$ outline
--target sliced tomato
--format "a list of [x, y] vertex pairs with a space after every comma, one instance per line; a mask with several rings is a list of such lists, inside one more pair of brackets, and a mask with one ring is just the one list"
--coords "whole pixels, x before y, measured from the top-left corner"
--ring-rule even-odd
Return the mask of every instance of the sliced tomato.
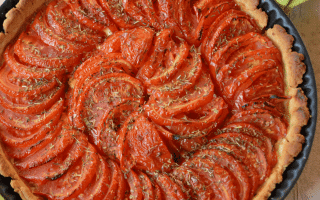
[[52, 127], [52, 130], [47, 132], [44, 136], [43, 138], [39, 138], [39, 140], [35, 142], [34, 143], [24, 147], [15, 146], [13, 147], [7, 146], [5, 149], [10, 157], [14, 158], [18, 160], [22, 159], [26, 159], [29, 156], [42, 149], [46, 146], [53, 142], [54, 138], [55, 138], [60, 134], [61, 130], [61, 122], [60, 124], [54, 127]]
[[269, 38], [265, 37], [258, 33], [251, 32], [244, 35], [239, 36], [232, 39], [224, 46], [210, 53], [212, 56], [209, 61], [210, 61], [210, 70], [213, 78], [215, 78], [221, 68], [222, 67], [228, 64], [235, 59], [245, 53], [248, 53], [249, 51], [263, 49], [273, 48], [274, 46]]
[[200, 77], [198, 81], [194, 86], [189, 92], [178, 97], [174, 96], [164, 97], [157, 97], [157, 95], [151, 96], [148, 104], [150, 104], [155, 107], [158, 112], [162, 117], [166, 117], [175, 115], [191, 111], [209, 103], [212, 99], [214, 91], [214, 86], [212, 82], [208, 73], [203, 72]]
[[172, 175], [186, 184], [191, 191], [190, 194], [192, 199], [197, 199], [201, 200], [210, 199], [214, 199], [214, 192], [211, 187], [210, 187], [203, 182], [200, 176], [191, 169], [189, 168], [185, 165], [181, 165], [173, 171]]
[[107, 166], [107, 162], [100, 156], [98, 156], [99, 161], [97, 165], [98, 166], [96, 174], [92, 181], [89, 185], [77, 198], [84, 200], [99, 200], [103, 199], [106, 195], [106, 191], [108, 191], [110, 183], [111, 183], [110, 177], [112, 173], [110, 168]]
[[57, 134], [55, 137], [51, 138], [50, 142], [44, 147], [43, 147], [31, 155], [25, 158], [19, 160], [15, 162], [15, 166], [20, 169], [26, 169], [38, 166], [43, 164], [51, 160], [59, 155], [75, 141], [74, 137], [71, 135], [75, 133], [74, 132], [73, 130], [68, 130], [61, 127], [63, 122], [60, 122], [57, 128]]
[[44, 138], [48, 132], [53, 131], [54, 127], [57, 125], [60, 120], [60, 116], [59, 114], [54, 116], [48, 123], [44, 125], [40, 128], [32, 131], [24, 131], [16, 129], [12, 129], [5, 127], [2, 125], [0, 125], [1, 129], [1, 133], [0, 136], [4, 144], [9, 147], [21, 148], [28, 147], [36, 143]]
[[157, 200], [161, 200], [163, 195], [162, 196], [160, 188], [156, 183], [155, 186], [155, 198], [153, 199]]
[[246, 200], [251, 198], [252, 197], [252, 193], [256, 191], [252, 189], [252, 179], [255, 180], [252, 174], [248, 169], [246, 166], [244, 166], [242, 162], [234, 158], [227, 150], [228, 149], [215, 149], [214, 146], [208, 145], [206, 147], [207, 149], [199, 151], [194, 154], [194, 157], [199, 157], [205, 159], [207, 159], [213, 162], [218, 164], [225, 169], [226, 169], [232, 173], [237, 180], [239, 185], [239, 198], [243, 200]]
[[175, 13], [177, 9], [176, 6], [176, 1], [174, 0], [160, 0], [156, 3], [158, 15], [161, 23], [162, 24], [166, 27], [172, 29], [178, 37], [183, 38], [184, 38], [184, 35], [179, 26], [177, 20], [179, 20], [175, 18]]
[[82, 193], [90, 183], [94, 177], [96, 173], [98, 160], [98, 156], [95, 154], [95, 150], [93, 146], [89, 144], [88, 148], [84, 155], [82, 159], [81, 159], [70, 168], [66, 174], [55, 180], [46, 182], [45, 184], [39, 186], [37, 191], [35, 193], [52, 199], [57, 198], [64, 199], [62, 198], [67, 198], [71, 199], [76, 197]]
[[20, 114], [15, 113], [9, 110], [5, 109], [0, 105], [0, 111], [1, 113], [0, 118], [0, 122], [5, 126], [9, 128], [22, 130], [25, 131], [30, 131], [38, 129], [42, 126], [48, 123], [52, 119], [53, 119], [55, 115], [61, 115], [63, 109], [64, 103], [64, 101], [65, 100], [61, 99], [55, 103], [49, 110], [44, 112], [44, 113], [38, 115]]
[[70, 71], [70, 69], [75, 63], [79, 63], [80, 59], [79, 55], [76, 55], [68, 53], [63, 53], [59, 51], [55, 48], [44, 43], [40, 40], [33, 34], [29, 34], [23, 32], [18, 39], [14, 46], [14, 52], [22, 62], [27, 63], [31, 65], [45, 67], [50, 66], [49, 70], [56, 68], [61, 71], [61, 68], [65, 68], [66, 71]]
[[144, 106], [146, 112], [150, 118], [158, 124], [165, 126], [174, 133], [177, 140], [193, 138], [198, 137], [202, 137], [206, 135], [215, 128], [218, 124], [222, 122], [227, 115], [228, 114], [227, 105], [221, 97], [217, 97], [212, 99], [212, 101], [203, 108], [205, 109], [200, 108], [191, 112], [187, 113], [183, 113], [175, 116], [167, 116], [158, 111], [156, 107], [149, 103]]
[[144, 89], [141, 83], [136, 79], [126, 74], [114, 73], [112, 74], [108, 74], [97, 78], [93, 80], [85, 86], [80, 94], [74, 107], [74, 111], [70, 112], [72, 113], [73, 120], [78, 129], [82, 129], [86, 128], [84, 122], [87, 121], [86, 125], [88, 129], [90, 129], [95, 126], [95, 122], [90, 119], [84, 119], [87, 117], [81, 117], [81, 113], [88, 114], [88, 118], [94, 110], [98, 116], [96, 117], [102, 116], [101, 110], [105, 110], [109, 109], [113, 106], [115, 106], [128, 100], [142, 102], [145, 100], [143, 99], [144, 93]]
[[174, 163], [172, 156], [165, 144], [160, 137], [158, 132], [152, 123], [147, 120], [144, 116], [137, 113], [133, 113], [132, 116], [127, 119], [119, 133], [118, 145], [119, 149], [121, 169], [125, 172], [129, 172], [131, 168], [146, 170], [153, 172], [157, 170], [162, 171], [170, 171], [171, 167]]
[[143, 199], [148, 200], [153, 200], [155, 199], [155, 195], [156, 195], [154, 191], [154, 188], [150, 179], [146, 174], [142, 172], [138, 172], [139, 179], [141, 182], [142, 189], [143, 195]]
[[261, 109], [253, 109], [246, 111], [240, 112], [232, 116], [230, 120], [230, 123], [237, 122], [242, 122], [249, 123], [257, 127], [262, 130], [265, 135], [276, 141], [277, 141], [282, 138], [285, 137], [287, 131], [286, 127], [287, 127], [285, 122], [284, 119], [283, 119], [269, 111]]
[[107, 1], [103, 0], [99, 0], [100, 3], [103, 9], [105, 10], [115, 23], [116, 25], [122, 29], [129, 29], [140, 26], [145, 26], [148, 24], [143, 24], [143, 22], [138, 21], [133, 17], [128, 14], [124, 8], [124, 5], [122, 0], [111, 0]]
[[126, 31], [125, 32], [122, 37], [121, 44], [121, 50], [123, 58], [125, 59], [138, 69], [139, 64], [146, 58], [147, 53], [151, 46], [155, 32], [152, 29], [148, 28], [136, 28], [138, 29], [134, 29]]
[[6, 62], [6, 63], [15, 74], [19, 74], [19, 76], [25, 78], [29, 78], [31, 77], [37, 79], [44, 78], [48, 79], [52, 79], [55, 77], [61, 79], [61, 76], [66, 73], [66, 69], [63, 67], [58, 67], [54, 66], [52, 67], [48, 66], [44, 67], [38, 66], [33, 66], [29, 64], [22, 63], [17, 57], [14, 53], [14, 49], [11, 45], [6, 48], [6, 49], [4, 53], [4, 58]]
[[[16, 113], [27, 114], [37, 114], [47, 110], [51, 108], [54, 104], [56, 102], [61, 98], [63, 97], [65, 89], [64, 85], [60, 86], [62, 87], [58, 87], [52, 91], [51, 91], [47, 93], [43, 93], [39, 99], [34, 99], [34, 101], [28, 101], [28, 105], [27, 103], [18, 103], [10, 101], [8, 98], [0, 98], [0, 104], [6, 109], [8, 109]], [[2, 93], [1, 91], [0, 94]]]
[[155, 73], [157, 69], [161, 66], [164, 55], [164, 53], [167, 49], [168, 43], [173, 33], [171, 29], [165, 29], [161, 31], [155, 36], [154, 43], [152, 46], [147, 60], [141, 64], [141, 66], [136, 76], [139, 80], [144, 81], [149, 80]]
[[56, 157], [52, 160], [40, 166], [29, 169], [23, 170], [18, 174], [25, 179], [38, 185], [44, 184], [44, 182], [52, 181], [57, 179], [64, 175], [71, 167], [75, 163], [83, 156], [85, 151], [88, 147], [88, 142], [83, 134], [76, 135], [77, 141], [70, 147], [66, 148], [64, 152], [59, 156]]
[[141, 64], [141, 63], [145, 61], [148, 52], [151, 47], [153, 39], [154, 34], [154, 30], [147, 28], [134, 28], [134, 29], [123, 31], [118, 32], [107, 39], [99, 48], [100, 51], [108, 55], [111, 53], [121, 53], [123, 59], [127, 61], [132, 65], [134, 70], [132, 70], [134, 76], [136, 74]]
[[49, 26], [55, 33], [59, 35], [65, 39], [90, 45], [94, 48], [94, 45], [102, 42], [105, 37], [105, 33], [99, 32], [79, 23], [78, 20], [71, 11], [70, 6], [64, 1], [53, 1], [47, 6], [46, 11], [47, 21]]
[[126, 179], [127, 179], [127, 177], [123, 177], [126, 175], [122, 172], [121, 174], [120, 168], [117, 163], [118, 170], [119, 168], [120, 174], [118, 179], [119, 183], [116, 197], [116, 200], [121, 200], [126, 198], [124, 197], [130, 197], [130, 196], [129, 193], [130, 195], [129, 189], [130, 187]]
[[117, 194], [117, 190], [119, 189], [119, 183], [122, 179], [121, 180], [122, 175], [119, 167], [118, 164], [111, 160], [109, 160], [107, 161], [108, 165], [107, 165], [112, 173], [112, 176], [109, 177], [111, 180], [109, 188], [106, 192], [106, 197], [105, 195], [104, 200], [113, 199], [115, 199]]
[[90, 131], [89, 135], [89, 139], [95, 144], [97, 148], [107, 156], [114, 159], [118, 157], [117, 137], [119, 136], [117, 131], [121, 128], [126, 119], [129, 117], [132, 112], [139, 110], [140, 106], [140, 103], [135, 101], [128, 101], [114, 107], [110, 110], [106, 110], [99, 122], [97, 127]]
[[238, 160], [244, 163], [248, 168], [252, 174], [253, 178], [253, 191], [256, 191], [257, 187], [259, 187], [266, 177], [267, 172], [269, 167], [266, 161], [266, 157], [261, 149], [250, 146], [249, 142], [244, 141], [239, 138], [236, 138], [236, 133], [227, 133], [212, 140], [211, 141], [210, 145], [218, 148], [216, 149], [222, 149], [229, 153]]
[[241, 144], [236, 144], [242, 147], [246, 147], [247, 151], [251, 151], [255, 152], [256, 156], [255, 155], [258, 164], [253, 164], [259, 168], [260, 181], [261, 180], [262, 180], [269, 176], [271, 169], [267, 161], [267, 158], [265, 153], [262, 148], [264, 147], [259, 144], [259, 141], [254, 140], [254, 138], [248, 135], [238, 133], [234, 133], [230, 132], [232, 133], [224, 133], [213, 138], [215, 139], [222, 138], [227, 138], [231, 140], [229, 140], [233, 145], [237, 142]]
[[171, 177], [165, 174], [160, 174], [154, 178], [156, 182], [159, 186], [161, 191], [161, 196], [165, 199], [180, 200], [184, 199], [188, 199], [186, 194], [184, 190], [183, 192], [183, 188], [182, 186], [177, 184]]
[[145, 82], [146, 86], [157, 85], [161, 85], [168, 81], [171, 77], [175, 75], [182, 66], [189, 53], [190, 48], [188, 44], [186, 42], [182, 42], [179, 47], [175, 49], [175, 48], [171, 51], [167, 51], [166, 55], [170, 57], [166, 59], [170, 60], [169, 61], [165, 63], [167, 64], [161, 68], [158, 68], [153, 77], [148, 80]]
[[[28, 77], [30, 78], [21, 77], [10, 69], [9, 65], [4, 64], [4, 65], [0, 70], [0, 78], [1, 76], [0, 85], [0, 91], [6, 95], [9, 101], [16, 103], [32, 103], [32, 101], [37, 100], [37, 96], [40, 93], [48, 93], [53, 90], [58, 86], [64, 84], [58, 78], [54, 78], [50, 80], [43, 78], [37, 78]], [[5, 100], [5, 97], [2, 98]]]
[[51, 29], [47, 23], [46, 18], [44, 11], [40, 11], [35, 18], [30, 28], [37, 33], [37, 34], [42, 41], [46, 44], [55, 48], [59, 51], [63, 52], [64, 53], [79, 54], [83, 54], [85, 52], [90, 51], [92, 50], [92, 46], [83, 43], [83, 44], [69, 40], [67, 40], [59, 35], [58, 35]]
[[230, 172], [219, 165], [206, 158], [194, 157], [184, 165], [188, 166], [198, 174], [203, 183], [212, 189], [215, 196], [214, 199], [229, 200], [234, 200], [239, 199], [239, 187], [237, 182]]
[[174, 96], [171, 94], [175, 94], [180, 95], [184, 93], [189, 89], [194, 86], [202, 73], [202, 64], [201, 57], [194, 48], [194, 52], [191, 52], [191, 54], [192, 58], [188, 58], [185, 62], [184, 64], [185, 66], [180, 70], [172, 77], [171, 81], [168, 82], [159, 86], [153, 86], [153, 85], [148, 88], [148, 92], [149, 94], [156, 93], [157, 96]]
[[281, 68], [280, 69], [279, 64], [277, 67], [269, 70], [253, 82], [250, 86], [243, 90], [237, 92], [237, 93], [234, 97], [235, 107], [240, 110], [244, 110], [251, 106], [252, 107], [264, 109], [269, 110], [273, 112], [283, 113], [285, 113], [284, 102], [291, 98], [287, 96], [286, 97], [284, 91], [283, 76]]
[[[94, 14], [89, 11], [94, 11], [93, 9], [89, 10], [81, 3], [84, 2], [87, 4], [84, 4], [90, 7], [90, 3], [86, 0], [83, 1], [79, 0], [67, 0], [66, 3], [71, 6], [70, 7], [72, 11], [75, 16], [79, 21], [81, 23], [90, 28], [94, 30], [111, 34], [117, 31], [118, 30], [115, 24], [110, 20], [108, 16], [104, 15], [104, 17], [105, 17], [103, 21], [101, 20], [101, 17], [97, 19], [100, 19], [99, 22], [95, 17], [100, 15], [92, 15]], [[102, 9], [96, 2], [95, 7], [99, 6], [101, 10]], [[102, 24], [101, 21], [103, 22]]]
[[247, 14], [245, 12], [233, 9], [230, 9], [219, 16], [210, 27], [208, 31], [208, 36], [204, 39], [202, 47], [202, 52], [207, 60], [207, 61], [211, 61], [211, 56], [218, 50], [223, 46], [229, 43], [229, 41], [237, 37], [251, 32], [255, 32], [259, 33], [261, 31], [252, 18]]
[[140, 180], [138, 175], [132, 170], [130, 170], [130, 172], [125, 176], [127, 176], [127, 180], [130, 187], [130, 198], [133, 199], [142, 200], [144, 196], [143, 193], [142, 186], [142, 182]]
[[251, 124], [247, 123], [240, 122], [236, 123], [232, 123], [221, 129], [221, 133], [232, 132], [248, 135], [254, 138], [254, 142], [256, 146], [257, 144], [265, 154], [270, 167], [273, 168], [277, 161], [277, 158], [276, 153], [274, 147], [273, 141], [269, 138], [264, 135], [262, 130], [257, 128]]
[[199, 45], [201, 41], [202, 41], [206, 38], [211, 25], [212, 25], [215, 20], [223, 13], [231, 9], [239, 10], [240, 9], [234, 1], [220, 0], [201, 0], [196, 2], [193, 6], [194, 11], [197, 17], [198, 24], [195, 30], [193, 30], [194, 32], [194, 44]]
[[180, 153], [179, 144], [177, 144], [175, 143], [173, 137], [175, 136], [171, 132], [163, 127], [156, 124], [155, 123], [155, 127], [159, 133], [159, 135], [164, 142], [168, 149], [172, 155], [175, 162], [178, 163], [181, 158], [179, 157], [181, 157]]
[[80, 0], [81, 6], [82, 6], [84, 10], [86, 10], [89, 15], [96, 21], [105, 26], [108, 27], [111, 32], [114, 32], [119, 29], [116, 29], [114, 31], [114, 27], [116, 27], [113, 22], [107, 14], [108, 13], [104, 12], [102, 7], [99, 2], [99, 0]]

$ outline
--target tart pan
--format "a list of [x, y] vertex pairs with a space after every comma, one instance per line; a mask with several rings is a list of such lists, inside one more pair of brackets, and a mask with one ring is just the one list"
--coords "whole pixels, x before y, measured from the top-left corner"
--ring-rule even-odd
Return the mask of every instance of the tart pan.
[[[303, 90], [308, 99], [308, 107], [312, 116], [307, 125], [302, 128], [301, 132], [305, 137], [305, 143], [303, 144], [303, 148], [299, 155], [295, 158], [294, 162], [288, 166], [283, 175], [283, 181], [277, 185], [275, 189], [268, 200], [284, 200], [299, 178], [305, 165], [310, 152], [315, 132], [317, 113], [317, 94], [315, 78], [310, 59], [307, 51], [298, 32], [290, 20], [274, 0], [260, 0], [259, 7], [263, 9], [268, 14], [269, 18], [267, 29], [272, 28], [274, 24], [278, 24], [285, 28], [288, 33], [294, 37], [295, 41], [293, 45], [293, 50], [303, 54], [305, 58], [304, 62], [307, 67], [306, 73], [304, 75], [303, 82], [300, 86]], [[7, 178], [0, 175], [0, 193], [5, 199], [12, 200], [22, 199], [17, 195], [10, 186], [10, 178]], [[2, 25], [5, 18], [5, 13], [15, 6], [18, 0], [6, 0], [0, 8], [0, 30], [3, 31]]]

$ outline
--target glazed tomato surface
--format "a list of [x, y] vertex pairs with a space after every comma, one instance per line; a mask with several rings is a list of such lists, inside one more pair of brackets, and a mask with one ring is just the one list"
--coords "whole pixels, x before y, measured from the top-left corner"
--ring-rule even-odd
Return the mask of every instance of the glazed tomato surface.
[[253, 198], [270, 175], [273, 168], [277, 163], [277, 151], [275, 144], [286, 136], [287, 126], [284, 103], [291, 97], [285, 96], [281, 53], [251, 17], [233, 0], [82, 0], [54, 0], [38, 12], [33, 20], [14, 42], [6, 48], [0, 71], [0, 136], [4, 150], [22, 178], [30, 187], [34, 194], [47, 199], [128, 199], [169, 200], [195, 199], [248, 200]]

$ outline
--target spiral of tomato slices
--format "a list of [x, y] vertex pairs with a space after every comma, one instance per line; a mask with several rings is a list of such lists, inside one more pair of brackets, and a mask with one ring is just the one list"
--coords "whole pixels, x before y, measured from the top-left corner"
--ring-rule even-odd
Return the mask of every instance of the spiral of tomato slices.
[[0, 68], [0, 137], [4, 150], [22, 179], [31, 186], [33, 193], [44, 199], [82, 199], [86, 200], [115, 199], [157, 199], [198, 199], [247, 200], [252, 199], [271, 174], [278, 161], [277, 144], [286, 136], [287, 128], [285, 102], [291, 98], [285, 95], [282, 56], [280, 51], [264, 33], [251, 16], [242, 10], [243, 6], [232, 0], [62, 0], [53, 0], [36, 14], [33, 20], [11, 45], [6, 48]]

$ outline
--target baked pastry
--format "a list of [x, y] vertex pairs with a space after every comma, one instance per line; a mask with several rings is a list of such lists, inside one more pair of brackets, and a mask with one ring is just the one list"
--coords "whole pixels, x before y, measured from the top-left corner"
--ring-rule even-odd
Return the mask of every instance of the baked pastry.
[[[20, 1], [16, 8], [8, 13], [8, 19], [4, 25], [7, 34], [0, 34], [3, 62], [0, 71], [0, 125], [2, 146], [0, 168], [3, 175], [13, 177], [12, 185], [24, 199], [213, 199], [266, 199], [277, 183], [281, 181], [284, 169], [300, 151], [304, 139], [300, 132], [301, 127], [306, 124], [309, 117], [306, 98], [298, 85], [301, 81], [305, 68], [302, 55], [291, 51], [293, 39], [279, 25], [264, 32], [267, 20], [266, 14], [257, 8], [258, 1], [202, 0], [197, 1], [169, 0], [150, 1], [92, 0]], [[26, 21], [31, 22], [24, 27]]]

